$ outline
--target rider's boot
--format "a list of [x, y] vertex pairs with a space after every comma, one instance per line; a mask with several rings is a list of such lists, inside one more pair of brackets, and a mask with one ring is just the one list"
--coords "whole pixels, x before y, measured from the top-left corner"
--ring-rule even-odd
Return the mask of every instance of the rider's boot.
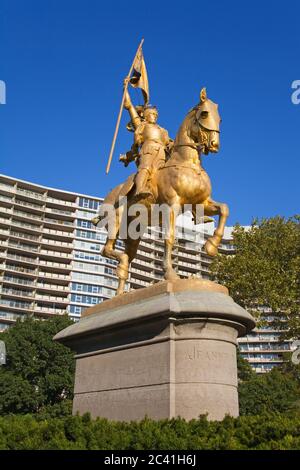
[[136, 191], [135, 190], [134, 200], [138, 200], [148, 198], [149, 196], [154, 197], [153, 194], [146, 186], [148, 178], [148, 170], [146, 169], [142, 169], [138, 171], [138, 172], [135, 179]]

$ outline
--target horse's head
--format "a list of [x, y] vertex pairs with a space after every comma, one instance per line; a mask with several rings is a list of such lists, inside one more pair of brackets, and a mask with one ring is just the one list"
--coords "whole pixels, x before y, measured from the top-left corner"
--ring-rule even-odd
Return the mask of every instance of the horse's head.
[[221, 121], [218, 111], [218, 105], [209, 99], [207, 97], [206, 90], [204, 87], [200, 93], [200, 102], [194, 109], [194, 121], [192, 129], [192, 136], [196, 142], [200, 144], [204, 153], [207, 154], [210, 152], [214, 153], [218, 152], [219, 148], [220, 121]]

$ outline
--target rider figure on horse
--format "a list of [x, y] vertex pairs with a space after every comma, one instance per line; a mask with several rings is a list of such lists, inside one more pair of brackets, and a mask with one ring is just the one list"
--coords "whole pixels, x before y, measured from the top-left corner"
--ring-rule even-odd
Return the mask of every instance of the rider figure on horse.
[[[157, 108], [153, 106], [139, 106], [135, 107], [132, 103], [127, 89], [126, 88], [124, 107], [129, 112], [131, 119], [128, 129], [134, 131], [134, 143], [130, 151], [125, 155], [121, 155], [120, 160], [127, 166], [130, 162], [135, 160], [138, 167], [137, 173], [135, 177], [135, 200], [145, 199], [150, 196], [153, 200], [154, 195], [151, 189], [151, 181], [156, 171], [165, 165], [166, 157], [166, 153], [170, 152], [170, 148], [173, 142], [170, 138], [167, 131], [157, 124], [158, 112]], [[123, 84], [126, 85], [126, 78]]]

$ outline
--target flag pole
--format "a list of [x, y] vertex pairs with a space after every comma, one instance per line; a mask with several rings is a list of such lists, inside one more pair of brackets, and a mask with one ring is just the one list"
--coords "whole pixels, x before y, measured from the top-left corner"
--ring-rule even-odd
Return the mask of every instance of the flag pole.
[[106, 168], [106, 174], [110, 173], [109, 172], [113, 154], [117, 136], [119, 128], [121, 118], [124, 105], [126, 91], [127, 91], [129, 80], [133, 70], [136, 59], [145, 39], [142, 39], [140, 43], [129, 71], [129, 72], [126, 78], [128, 79], [125, 83], [121, 104], [118, 116], [115, 130], [113, 138], [110, 152]]

